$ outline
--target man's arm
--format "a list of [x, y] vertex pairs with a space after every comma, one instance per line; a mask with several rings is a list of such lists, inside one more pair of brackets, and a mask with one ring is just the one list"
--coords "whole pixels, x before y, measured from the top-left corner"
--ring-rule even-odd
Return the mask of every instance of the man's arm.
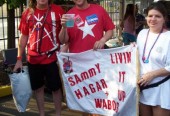
[[25, 51], [25, 48], [27, 44], [28, 38], [28, 36], [26, 35], [21, 34], [19, 41], [18, 48], [18, 50], [17, 61], [13, 70], [15, 72], [18, 68], [22, 68], [22, 55]]
[[109, 31], [105, 32], [104, 36], [100, 39], [105, 42], [106, 42], [113, 37], [113, 30], [107, 30]]
[[21, 34], [19, 41], [18, 50], [18, 57], [22, 57], [22, 55], [25, 51], [25, 48], [27, 44], [28, 38], [28, 36], [26, 35]]
[[67, 28], [63, 26], [60, 31], [59, 35], [59, 39], [62, 44], [63, 44], [67, 43], [69, 39], [67, 31]]
[[62, 27], [59, 34], [59, 39], [62, 44], [67, 43], [69, 39], [69, 37], [67, 32], [66, 21], [69, 19], [63, 14], [61, 19], [61, 23]]
[[107, 40], [108, 41], [111, 37], [112, 39], [113, 34], [113, 30], [109, 30], [107, 31], [106, 31], [104, 35], [100, 40], [95, 42], [93, 50], [94, 48], [94, 50], [98, 49], [102, 49], [104, 46]]

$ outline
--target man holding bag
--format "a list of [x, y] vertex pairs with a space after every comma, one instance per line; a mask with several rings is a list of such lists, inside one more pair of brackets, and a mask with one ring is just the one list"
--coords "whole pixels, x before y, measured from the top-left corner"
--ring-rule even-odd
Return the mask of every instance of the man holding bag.
[[64, 12], [62, 8], [53, 4], [51, 4], [53, 0], [29, 0], [30, 6], [23, 12], [20, 24], [19, 29], [21, 32], [21, 36], [19, 40], [18, 53], [17, 61], [14, 70], [15, 72], [18, 68], [22, 68], [22, 64], [21, 57], [24, 52], [25, 49], [27, 45], [27, 47], [28, 53], [27, 51], [28, 69], [30, 78], [31, 86], [32, 89], [35, 95], [40, 115], [41, 116], [45, 116], [44, 107], [44, 81], [46, 84], [47, 88], [51, 90], [53, 95], [54, 104], [56, 109], [56, 116], [60, 116], [61, 110], [61, 104], [62, 96], [61, 87], [62, 87], [60, 78], [59, 76], [58, 67], [56, 63], [57, 60], [56, 53], [60, 48], [59, 49], [60, 45], [58, 38], [58, 34], [61, 28], [60, 22], [60, 18]]

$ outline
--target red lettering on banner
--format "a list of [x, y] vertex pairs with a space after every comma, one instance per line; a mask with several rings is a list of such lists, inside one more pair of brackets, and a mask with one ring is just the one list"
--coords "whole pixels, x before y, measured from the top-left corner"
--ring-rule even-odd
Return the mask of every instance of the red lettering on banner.
[[93, 99], [95, 100], [95, 104], [96, 108], [101, 108], [111, 110], [115, 110], [113, 111], [118, 112], [119, 107], [119, 103], [114, 100], [100, 99]]
[[101, 81], [103, 88], [107, 88], [107, 85], [105, 80], [103, 79], [99, 80]]
[[92, 68], [88, 70], [89, 76], [92, 77], [96, 75], [96, 72], [94, 68]]
[[100, 72], [100, 67], [98, 62], [97, 64], [95, 64], [96, 67], [98, 71], [99, 74]]
[[82, 79], [82, 81], [83, 81], [90, 78], [88, 72], [82, 72], [80, 75]]
[[97, 91], [103, 90], [102, 89], [102, 88], [98, 82], [96, 82]]
[[119, 73], [119, 82], [124, 83], [125, 76], [126, 72], [124, 71], [120, 72]]
[[83, 89], [85, 96], [90, 95], [90, 94], [86, 87], [83, 87]]
[[79, 89], [76, 91], [74, 91], [78, 99], [82, 98], [83, 96], [80, 90]]
[[126, 56], [126, 53], [123, 53], [123, 56], [126, 63], [127, 61], [127, 57], [129, 57], [129, 55]]
[[126, 96], [126, 95], [125, 91], [121, 90], [118, 90], [118, 97], [119, 101], [125, 102], [124, 101], [124, 100]]
[[123, 53], [118, 53], [110, 54], [111, 62], [113, 64], [120, 64], [124, 63], [126, 63], [124, 64], [131, 63], [131, 52], [125, 52]]
[[118, 63], [118, 58], [117, 54], [115, 54], [116, 62], [117, 65]]
[[107, 104], [104, 99], [103, 103], [103, 107], [104, 109], [108, 109]]
[[74, 82], [72, 77], [70, 77], [69, 76], [68, 81], [72, 87], [73, 86], [75, 85], [75, 82]]
[[[117, 53], [119, 58], [120, 63], [122, 63], [122, 53]], [[125, 61], [126, 61], [126, 60], [125, 59]]]
[[101, 73], [100, 69], [100, 65], [99, 63], [95, 64], [95, 68], [91, 68], [87, 70], [89, 71], [85, 71], [79, 74], [81, 75], [79, 77], [76, 73], [73, 77], [68, 77], [68, 81], [71, 86], [75, 86], [75, 85], [80, 83], [85, 80], [95, 76], [97, 75], [97, 71], [99, 73]]
[[77, 83], [80, 83], [81, 82], [81, 78], [78, 77], [78, 75], [74, 75], [75, 79], [76, 84]]
[[108, 100], [108, 109], [111, 110], [112, 108], [112, 104], [111, 100]]
[[84, 96], [90, 95], [90, 94], [95, 93], [102, 90], [103, 89], [107, 88], [107, 85], [105, 80], [103, 79], [102, 79], [98, 82], [92, 83], [87, 86], [85, 86], [81, 89], [83, 90], [81, 92], [78, 88], [75, 92], [74, 90], [76, 96], [77, 96], [78, 99], [81, 99], [83, 96], [83, 92], [84, 94]]
[[127, 62], [130, 63], [131, 63], [131, 52], [128, 52], [124, 53], [124, 56], [127, 56]]
[[94, 84], [89, 84], [89, 87], [92, 93], [95, 93], [96, 91], [93, 85]]

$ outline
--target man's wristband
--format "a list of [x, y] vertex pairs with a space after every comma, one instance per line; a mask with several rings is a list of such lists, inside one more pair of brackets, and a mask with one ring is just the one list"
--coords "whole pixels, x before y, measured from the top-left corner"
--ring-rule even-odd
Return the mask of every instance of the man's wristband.
[[17, 60], [22, 60], [22, 57], [21, 56], [17, 56]]

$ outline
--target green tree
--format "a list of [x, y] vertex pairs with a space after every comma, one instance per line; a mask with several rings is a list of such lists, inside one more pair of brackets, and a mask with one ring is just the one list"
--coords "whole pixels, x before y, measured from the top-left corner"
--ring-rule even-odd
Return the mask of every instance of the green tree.
[[0, 0], [0, 6], [2, 6], [5, 2], [5, 0]]
[[19, 7], [24, 4], [26, 4], [27, 0], [0, 0], [0, 6], [1, 6], [6, 3], [7, 5], [8, 3], [8, 8], [10, 9], [14, 9]]

